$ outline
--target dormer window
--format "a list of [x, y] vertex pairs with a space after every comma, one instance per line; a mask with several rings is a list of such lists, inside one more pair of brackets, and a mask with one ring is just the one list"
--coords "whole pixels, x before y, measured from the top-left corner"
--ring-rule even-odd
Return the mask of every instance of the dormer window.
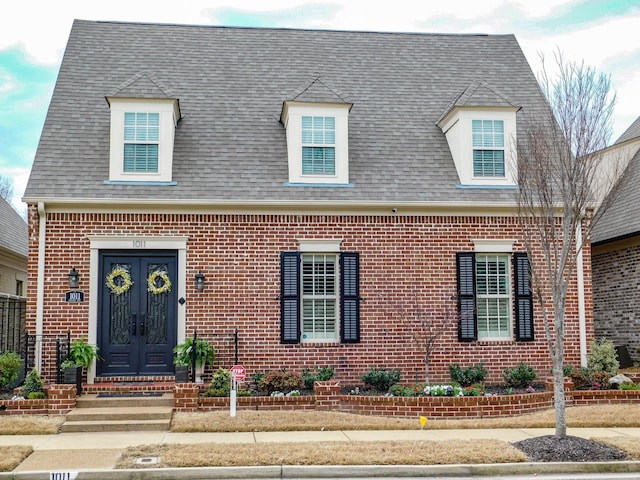
[[302, 116], [302, 175], [335, 175], [336, 168], [335, 147], [335, 117], [311, 116]]
[[313, 184], [338, 186], [349, 185], [348, 122], [348, 115], [351, 104], [301, 102], [285, 102], [281, 119], [286, 131], [289, 173], [289, 185], [302, 185]]
[[111, 113], [109, 182], [144, 182], [165, 183], [172, 182], [172, 170], [175, 129], [180, 115], [177, 99], [138, 99], [109, 97]]
[[476, 177], [505, 177], [504, 132], [504, 120], [474, 120], [472, 122], [473, 167], [473, 175]]
[[515, 150], [516, 140], [516, 109], [468, 108], [455, 108], [439, 124], [445, 134], [459, 176], [460, 186], [488, 186], [506, 187], [515, 186], [517, 181], [517, 159]]
[[124, 112], [124, 156], [123, 169], [125, 173], [137, 172], [158, 173], [159, 118], [159, 113]]
[[516, 114], [520, 107], [499, 91], [482, 81], [474, 81], [452, 102], [437, 123], [445, 135], [459, 178], [459, 187], [513, 187], [517, 186], [516, 125]]

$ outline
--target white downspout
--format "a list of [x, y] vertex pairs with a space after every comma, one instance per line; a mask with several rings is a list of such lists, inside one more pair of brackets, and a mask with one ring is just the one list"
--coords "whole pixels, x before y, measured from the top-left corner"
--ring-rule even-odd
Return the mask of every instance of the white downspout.
[[577, 256], [577, 277], [578, 299], [579, 329], [580, 359], [581, 367], [587, 367], [587, 352], [586, 329], [586, 317], [585, 298], [584, 273], [582, 239], [582, 222], [577, 226], [576, 237], [576, 246], [579, 250]]
[[36, 308], [36, 332], [35, 355], [35, 365], [38, 371], [42, 372], [42, 341], [44, 317], [44, 295], [45, 273], [46, 228], [47, 215], [44, 202], [38, 202], [39, 229], [38, 238], [38, 254], [37, 277]]

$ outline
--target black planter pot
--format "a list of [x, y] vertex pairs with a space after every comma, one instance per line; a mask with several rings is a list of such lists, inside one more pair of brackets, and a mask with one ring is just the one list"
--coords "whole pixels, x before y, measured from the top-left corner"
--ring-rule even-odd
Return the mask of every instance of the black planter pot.
[[66, 367], [63, 373], [63, 384], [75, 384], [76, 386], [77, 395], [80, 395], [82, 392], [82, 366]]
[[189, 380], [189, 374], [188, 376], [189, 367], [187, 366], [175, 366], [175, 382], [178, 383], [187, 383]]

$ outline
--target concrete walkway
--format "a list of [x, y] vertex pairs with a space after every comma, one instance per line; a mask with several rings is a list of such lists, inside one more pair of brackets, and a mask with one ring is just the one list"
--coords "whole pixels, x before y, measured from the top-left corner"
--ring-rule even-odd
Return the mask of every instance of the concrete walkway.
[[[48, 435], [0, 435], [0, 446], [31, 445], [35, 451], [11, 473], [0, 473], [0, 479], [14, 478], [24, 480], [48, 479], [57, 480], [51, 473], [60, 472], [70, 475], [58, 477], [62, 480], [98, 478], [141, 478], [142, 470], [113, 470], [117, 460], [124, 449], [131, 446], [153, 444], [232, 443], [244, 444], [278, 442], [349, 442], [403, 440], [496, 439], [508, 442], [513, 442], [537, 436], [554, 434], [554, 428], [528, 428], [522, 429], [406, 430], [384, 431], [329, 431], [273, 432], [199, 433], [187, 433], [143, 431], [137, 432], [63, 433]], [[206, 477], [201, 469], [147, 469], [144, 478], [230, 478], [230, 474], [237, 478], [285, 478], [284, 467], [244, 467], [234, 470], [207, 468]], [[586, 438], [628, 436], [636, 437], [640, 442], [640, 428], [569, 428], [567, 434]], [[640, 471], [640, 462], [616, 462], [627, 466], [624, 471]], [[350, 472], [345, 478], [357, 475], [349, 468], [341, 467], [339, 471]], [[365, 467], [370, 471], [374, 468], [381, 469], [388, 475], [390, 467]], [[448, 466], [455, 469], [469, 470], [474, 466]], [[524, 468], [524, 465], [510, 464], [510, 470]], [[537, 471], [549, 471], [550, 463], [541, 469], [539, 464]], [[304, 469], [309, 474], [313, 473], [312, 467]], [[299, 466], [294, 475], [302, 475]], [[424, 473], [425, 467], [414, 467]], [[432, 466], [441, 470], [446, 466]], [[195, 476], [191, 476], [193, 471], [200, 472]], [[328, 467], [321, 467], [325, 474]], [[582, 465], [573, 463], [574, 467]]]

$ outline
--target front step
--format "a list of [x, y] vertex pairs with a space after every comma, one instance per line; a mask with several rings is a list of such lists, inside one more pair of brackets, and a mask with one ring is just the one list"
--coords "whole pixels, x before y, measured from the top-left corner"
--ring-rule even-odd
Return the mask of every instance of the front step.
[[103, 397], [98, 394], [84, 394], [77, 399], [76, 408], [67, 414], [64, 422], [61, 428], [61, 432], [83, 432], [132, 431], [169, 431], [174, 402], [172, 393], [164, 393], [160, 396], [111, 396]]

